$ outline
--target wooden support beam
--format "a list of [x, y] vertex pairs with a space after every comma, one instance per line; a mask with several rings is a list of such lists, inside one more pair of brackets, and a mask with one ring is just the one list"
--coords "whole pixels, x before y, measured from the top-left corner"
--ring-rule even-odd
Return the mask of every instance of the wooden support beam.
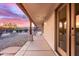
[[26, 15], [29, 17], [29, 21], [30, 20], [35, 24], [33, 25], [37, 26], [35, 22], [33, 20], [31, 16], [31, 14], [30, 16], [27, 10], [23, 5], [22, 3], [16, 3], [16, 4], [25, 14]]
[[32, 21], [30, 19], [30, 34], [32, 34]]

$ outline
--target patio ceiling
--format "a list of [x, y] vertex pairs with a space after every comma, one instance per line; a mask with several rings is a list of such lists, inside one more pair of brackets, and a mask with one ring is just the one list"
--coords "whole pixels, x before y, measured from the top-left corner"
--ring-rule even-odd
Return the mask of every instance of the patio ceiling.
[[21, 10], [22, 8], [22, 7], [27, 11], [33, 21], [37, 26], [41, 27], [44, 21], [47, 20], [48, 20], [49, 17], [52, 13], [54, 9], [55, 11], [55, 8], [58, 7], [56, 6], [60, 4], [52, 3], [23, 3], [21, 4], [17, 4], [19, 5], [17, 6], [22, 5]]

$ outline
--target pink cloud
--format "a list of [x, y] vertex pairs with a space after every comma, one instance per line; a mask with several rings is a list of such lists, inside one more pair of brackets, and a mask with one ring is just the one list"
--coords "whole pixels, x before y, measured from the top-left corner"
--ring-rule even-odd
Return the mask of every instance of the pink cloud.
[[3, 18], [1, 19], [0, 20], [0, 25], [4, 24], [9, 23], [15, 24], [20, 27], [29, 27], [29, 20], [25, 20], [18, 18]]

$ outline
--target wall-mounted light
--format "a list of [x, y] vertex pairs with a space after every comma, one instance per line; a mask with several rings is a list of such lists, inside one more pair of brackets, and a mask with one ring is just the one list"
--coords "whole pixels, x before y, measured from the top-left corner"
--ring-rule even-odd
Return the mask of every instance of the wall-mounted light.
[[45, 25], [48, 23], [44, 22], [44, 26]]
[[62, 22], [59, 22], [59, 28], [62, 28], [63, 24], [62, 26]]

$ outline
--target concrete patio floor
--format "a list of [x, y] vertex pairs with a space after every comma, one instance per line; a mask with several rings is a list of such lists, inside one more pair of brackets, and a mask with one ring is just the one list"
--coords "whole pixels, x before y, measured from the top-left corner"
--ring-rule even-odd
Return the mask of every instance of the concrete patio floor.
[[44, 36], [38, 35], [37, 35], [33, 37], [34, 40], [33, 41], [29, 41], [17, 52], [15, 56], [57, 56], [55, 54], [50, 47], [46, 41], [43, 37]]

